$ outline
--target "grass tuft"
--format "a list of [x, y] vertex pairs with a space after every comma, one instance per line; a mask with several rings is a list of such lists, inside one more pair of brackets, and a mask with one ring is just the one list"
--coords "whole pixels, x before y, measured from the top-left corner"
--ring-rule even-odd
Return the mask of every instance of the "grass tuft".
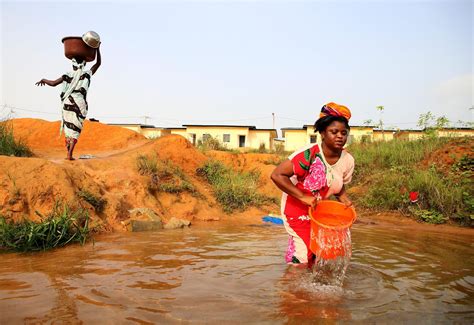
[[259, 183], [260, 173], [256, 170], [249, 172], [237, 172], [226, 166], [222, 163], [217, 161], [210, 160], [196, 171], [199, 176], [205, 177], [212, 186], [214, 190], [217, 200], [222, 206], [225, 212], [230, 213], [236, 210], [244, 210], [250, 206], [260, 206], [269, 203], [275, 203], [275, 199], [257, 193]]
[[151, 175], [156, 173], [157, 171], [157, 163], [158, 165], [157, 157], [154, 155], [149, 156], [145, 155], [139, 155], [137, 158], [137, 168], [140, 175]]
[[187, 176], [181, 168], [177, 166], [170, 160], [160, 160], [154, 155], [148, 156], [142, 155], [137, 157], [137, 166], [140, 174], [150, 176], [148, 184], [148, 189], [151, 193], [158, 192], [177, 193], [188, 192], [195, 196], [202, 197], [197, 191], [193, 184], [189, 180]]
[[13, 129], [11, 125], [8, 121], [0, 122], [0, 155], [12, 156], [23, 157], [28, 157], [33, 156], [33, 154], [29, 147], [21, 140], [15, 140], [13, 133]]
[[18, 223], [9, 222], [5, 218], [0, 216], [0, 248], [7, 250], [24, 252], [37, 251], [43, 251], [63, 246], [69, 243], [78, 242], [82, 245], [86, 242], [89, 234], [89, 217], [86, 211], [81, 209], [72, 211], [66, 203], [61, 210], [58, 202], [51, 213], [45, 217], [37, 213], [42, 218], [41, 222], [35, 222], [26, 219]]
[[216, 137], [209, 136], [208, 138], [202, 140], [198, 140], [197, 146], [196, 146], [198, 150], [202, 151], [200, 152], [205, 152], [209, 150], [230, 151], [226, 146], [225, 144], [224, 144]]

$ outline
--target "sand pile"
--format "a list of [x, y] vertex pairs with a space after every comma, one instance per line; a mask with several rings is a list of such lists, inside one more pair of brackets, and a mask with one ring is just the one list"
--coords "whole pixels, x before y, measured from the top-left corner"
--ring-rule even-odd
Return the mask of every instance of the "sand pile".
[[[86, 120], [76, 148], [78, 150], [88, 150], [92, 151], [103, 150], [114, 150], [129, 147], [134, 144], [146, 140], [145, 137], [133, 131], [121, 127], [108, 125], [97, 122], [91, 122]], [[15, 137], [22, 139], [34, 150], [49, 150], [53, 149], [64, 148], [64, 134], [59, 138], [60, 121], [51, 122], [39, 119], [23, 118], [11, 120]]]

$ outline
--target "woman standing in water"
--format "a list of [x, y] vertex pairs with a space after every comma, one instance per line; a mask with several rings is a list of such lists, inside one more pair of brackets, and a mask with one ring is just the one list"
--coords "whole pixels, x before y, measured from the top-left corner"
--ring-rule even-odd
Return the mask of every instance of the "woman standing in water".
[[36, 85], [39, 86], [48, 85], [54, 87], [62, 83], [63, 89], [61, 95], [62, 109], [61, 134], [63, 129], [65, 134], [65, 141], [67, 152], [67, 160], [74, 160], [73, 155], [73, 151], [83, 127], [83, 124], [88, 112], [88, 106], [86, 98], [92, 76], [97, 71], [101, 64], [100, 44], [97, 50], [97, 56], [96, 63], [92, 66], [90, 70], [83, 71], [86, 61], [82, 58], [73, 58], [72, 61], [73, 70], [63, 75], [56, 80], [41, 79]]
[[332, 194], [341, 202], [350, 207], [352, 203], [347, 194], [344, 185], [350, 182], [354, 168], [354, 158], [343, 148], [346, 143], [350, 129], [348, 122], [351, 116], [350, 111], [347, 107], [330, 102], [322, 107], [319, 117], [314, 126], [321, 136], [321, 143], [309, 145], [296, 151], [285, 161], [278, 165], [271, 175], [271, 179], [283, 192], [281, 204], [281, 211], [284, 221], [285, 228], [289, 235], [288, 249], [286, 255], [287, 264], [302, 264], [311, 263], [315, 257], [309, 248], [311, 227], [308, 212], [309, 207], [315, 207], [320, 199], [328, 199]]

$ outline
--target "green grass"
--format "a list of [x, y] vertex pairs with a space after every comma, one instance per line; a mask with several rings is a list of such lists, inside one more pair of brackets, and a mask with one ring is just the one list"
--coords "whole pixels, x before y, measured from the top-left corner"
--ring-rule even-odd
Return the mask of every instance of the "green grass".
[[0, 155], [12, 156], [23, 157], [29, 157], [33, 155], [32, 151], [29, 148], [22, 140], [15, 140], [13, 133], [13, 129], [11, 125], [8, 121], [0, 122]]
[[355, 172], [355, 176], [363, 176], [370, 175], [375, 168], [376, 170], [404, 167], [413, 168], [422, 161], [427, 154], [439, 148], [447, 143], [449, 139], [443, 138], [428, 138], [414, 141], [395, 140], [384, 142], [382, 141], [363, 144], [364, 143], [356, 143], [349, 146], [349, 150], [356, 160], [357, 168]]
[[146, 156], [148, 155], [139, 155], [136, 162], [138, 171], [141, 175], [151, 175], [156, 173], [157, 171], [158, 160], [156, 156], [157, 155]]
[[86, 242], [89, 234], [89, 217], [86, 211], [81, 209], [77, 210], [72, 210], [65, 204], [62, 210], [57, 203], [53, 210], [49, 215], [45, 217], [39, 214], [41, 218], [41, 222], [35, 222], [26, 219], [18, 223], [11, 222], [0, 216], [0, 248], [6, 250], [25, 252], [36, 251], [43, 251], [63, 246], [69, 243], [78, 242], [82, 245]]
[[[355, 144], [350, 146], [349, 150], [354, 156], [356, 163], [356, 170], [353, 185], [364, 187], [365, 191], [359, 191], [355, 198], [358, 204], [364, 207], [379, 210], [398, 210], [411, 215], [423, 221], [433, 223], [442, 223], [450, 220], [463, 225], [471, 225], [474, 221], [474, 173], [472, 157], [463, 157], [448, 171], [437, 166], [435, 160], [431, 166], [425, 166], [421, 163], [428, 154], [448, 143], [449, 139], [443, 138], [428, 138], [416, 141], [396, 141], [367, 144]], [[419, 192], [419, 200], [415, 203], [410, 202], [408, 193], [412, 191]]]
[[259, 171], [243, 172], [237, 172], [218, 161], [210, 160], [197, 170], [197, 174], [206, 178], [208, 182], [212, 185], [217, 200], [222, 206], [225, 212], [230, 213], [236, 210], [242, 211], [251, 206], [260, 206], [269, 203], [276, 203], [275, 199], [257, 193], [260, 175]]
[[208, 150], [230, 151], [220, 140], [215, 137], [211, 136], [204, 140], [198, 140], [197, 146], [195, 147], [202, 152], [206, 152]]
[[137, 166], [139, 174], [150, 176], [147, 187], [151, 193], [160, 192], [175, 193], [188, 192], [197, 197], [203, 197], [196, 189], [182, 169], [174, 164], [171, 160], [159, 160], [156, 155], [145, 156], [147, 155], [142, 155], [137, 157]]

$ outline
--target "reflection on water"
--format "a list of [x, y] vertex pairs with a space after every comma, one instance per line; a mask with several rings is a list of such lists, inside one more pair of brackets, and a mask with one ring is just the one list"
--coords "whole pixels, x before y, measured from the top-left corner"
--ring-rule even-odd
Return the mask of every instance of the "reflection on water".
[[23, 323], [128, 323], [133, 324], [194, 322], [199, 323], [301, 323], [324, 319], [329, 320], [393, 323], [413, 322], [472, 323], [474, 319], [474, 261], [472, 254], [474, 239], [467, 235], [453, 235], [362, 225], [355, 225], [352, 231], [352, 257], [342, 287], [314, 284], [310, 270], [287, 266], [284, 262], [284, 253], [287, 236], [283, 228], [276, 226], [244, 226], [208, 224], [185, 229], [145, 233], [119, 234], [98, 238], [95, 245], [72, 246], [50, 252], [37, 254], [2, 254], [0, 268], [0, 324]]

